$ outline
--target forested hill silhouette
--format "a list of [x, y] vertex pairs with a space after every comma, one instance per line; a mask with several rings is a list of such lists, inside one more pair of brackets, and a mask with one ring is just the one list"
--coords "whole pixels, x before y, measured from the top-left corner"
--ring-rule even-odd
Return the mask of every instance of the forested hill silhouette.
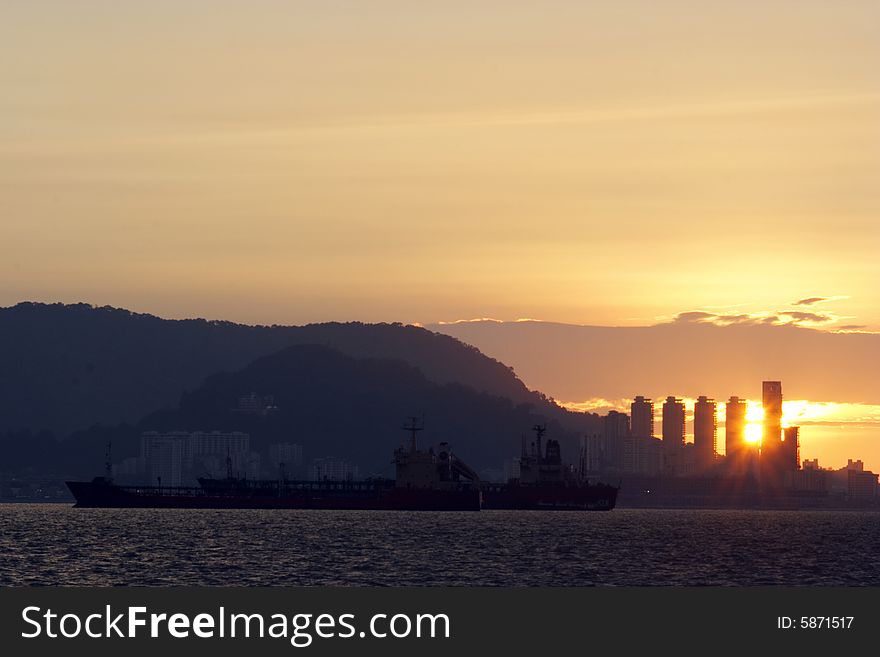
[[94, 424], [133, 423], [156, 409], [175, 406], [183, 392], [197, 388], [210, 374], [240, 369], [255, 359], [295, 344], [321, 344], [353, 357], [396, 358], [418, 368], [429, 382], [462, 384], [479, 391], [521, 402], [550, 406], [540, 395], [529, 391], [508, 367], [456, 339], [417, 327], [393, 324], [330, 323], [301, 326], [250, 326], [221, 321], [169, 320], [116, 308], [55, 304], [23, 303], [0, 310], [0, 431], [49, 429], [59, 437]]
[[[193, 430], [206, 428], [249, 432], [254, 448], [263, 449], [272, 442], [294, 442], [302, 445], [305, 459], [330, 455], [357, 463], [365, 474], [390, 474], [391, 451], [408, 437], [399, 429], [407, 415], [424, 415], [426, 428], [419, 438], [426, 445], [449, 440], [455, 451], [476, 468], [500, 467], [502, 459], [519, 454], [521, 437], [535, 423], [549, 421], [550, 434], [563, 442], [564, 455], [575, 460], [580, 432], [544, 415], [531, 404], [521, 404], [456, 383], [439, 384], [426, 378], [419, 369], [396, 359], [356, 359], [320, 345], [297, 345], [259, 359], [238, 372], [213, 375], [201, 387], [183, 395], [178, 409], [159, 411], [148, 416], [140, 423], [139, 430]], [[265, 417], [233, 411], [240, 396], [252, 393], [273, 397], [277, 409]], [[581, 424], [591, 416], [578, 415]]]

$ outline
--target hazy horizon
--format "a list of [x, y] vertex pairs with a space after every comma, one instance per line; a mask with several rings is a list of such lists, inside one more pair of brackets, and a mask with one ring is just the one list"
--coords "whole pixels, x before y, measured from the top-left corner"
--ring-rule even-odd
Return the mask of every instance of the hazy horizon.
[[[0, 10], [0, 214], [0, 306], [26, 300], [111, 305], [171, 318], [202, 317], [254, 324], [300, 324], [330, 320], [416, 323], [463, 335], [476, 325], [447, 323], [474, 318], [535, 319], [583, 328], [672, 326], [683, 336], [706, 326], [822, 329], [841, 339], [817, 342], [801, 355], [813, 368], [761, 368], [742, 342], [740, 360], [754, 364], [754, 380], [786, 377], [794, 398], [813, 402], [877, 403], [869, 378], [855, 382], [834, 361], [837, 346], [880, 331], [880, 66], [880, 4], [869, 0], [780, 2], [679, 0], [600, 3], [503, 1], [406, 3], [401, 0], [305, 2], [195, 0], [124, 3], [7, 0]], [[472, 337], [486, 353], [515, 367], [527, 384], [574, 406], [665, 389], [625, 368], [633, 390], [597, 379], [597, 389], [529, 362], [539, 352], [575, 370], [589, 361], [559, 341], [554, 354]], [[683, 373], [668, 385], [670, 394], [700, 394]], [[709, 385], [716, 394], [748, 394], [743, 371], [729, 390]], [[880, 443], [874, 428], [858, 444]]]
[[[735, 395], [749, 401], [749, 423], [760, 425], [760, 381], [782, 379], [785, 399], [784, 425], [801, 425], [802, 459], [819, 458], [823, 466], [841, 467], [849, 458], [865, 460], [866, 467], [880, 468], [880, 392], [872, 366], [880, 357], [880, 335], [860, 331], [835, 333], [792, 324], [783, 325], [745, 319], [720, 327], [712, 318], [685, 316], [676, 321], [640, 327], [589, 326], [534, 321], [504, 322], [488, 320], [430, 324], [423, 328], [456, 337], [512, 368], [529, 389], [541, 391], [568, 409], [606, 414], [610, 409], [629, 413], [629, 404], [636, 394], [654, 398], [658, 420], [661, 402], [668, 394], [684, 399], [687, 410], [687, 435], [691, 437], [693, 404], [698, 394], [713, 397], [718, 403], [718, 452], [724, 453], [724, 401]], [[845, 385], [829, 381], [823, 373], [833, 369]], [[803, 358], [803, 353], [821, 352], [817, 359]]]
[[301, 323], [339, 318], [428, 322], [478, 317], [533, 318], [571, 323], [640, 325], [687, 311], [770, 314], [804, 298], [835, 299], [814, 316], [812, 326], [880, 328], [878, 186], [880, 163], [880, 44], [875, 35], [880, 5], [868, 1], [779, 3], [627, 0], [619, 3], [422, 2], [227, 2], [75, 3], [8, 1], [0, 10], [0, 79], [8, 101], [0, 107], [0, 303], [60, 298], [143, 309], [162, 316], [212, 316], [247, 322]]

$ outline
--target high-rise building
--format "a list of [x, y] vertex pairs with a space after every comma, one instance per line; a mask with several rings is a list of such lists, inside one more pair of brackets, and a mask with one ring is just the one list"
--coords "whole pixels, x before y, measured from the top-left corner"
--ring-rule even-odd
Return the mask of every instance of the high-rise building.
[[760, 458], [760, 470], [762, 479], [767, 483], [778, 484], [783, 472], [787, 470], [782, 438], [782, 385], [780, 381], [763, 381], [762, 385], [763, 425]]
[[662, 407], [662, 435], [664, 458], [664, 469], [673, 473], [680, 468], [680, 457], [684, 446], [685, 436], [685, 408], [682, 400], [673, 396], [668, 396]]
[[359, 467], [347, 461], [330, 457], [323, 458], [317, 458], [312, 461], [311, 474], [312, 479], [318, 481], [326, 480], [339, 481], [346, 481], [356, 479], [359, 475]]
[[303, 462], [302, 451], [302, 446], [294, 443], [275, 443], [269, 445], [268, 449], [269, 459], [268, 467], [271, 475], [276, 476], [282, 473], [286, 476], [300, 476]]
[[640, 438], [652, 438], [654, 435], [654, 408], [652, 400], [641, 396], [636, 396], [631, 405], [631, 427], [630, 432], [633, 437]]
[[250, 435], [239, 432], [186, 432], [178, 431], [163, 433], [148, 431], [141, 434], [141, 458], [144, 470], [143, 474], [147, 482], [155, 484], [161, 479], [163, 486], [195, 485], [197, 476], [225, 476], [230, 470], [238, 476], [259, 477], [259, 455], [250, 451]]
[[878, 475], [870, 471], [858, 470], [850, 470], [847, 470], [847, 494], [850, 499], [872, 500], [876, 499], [878, 492]]
[[664, 403], [662, 409], [662, 435], [664, 446], [679, 448], [684, 444], [685, 438], [685, 408], [682, 400], [673, 396], [669, 396]]
[[582, 439], [581, 450], [582, 468], [585, 473], [598, 474], [603, 470], [604, 456], [603, 457], [604, 449], [603, 445], [604, 441], [604, 436], [596, 433], [585, 435]]
[[736, 396], [731, 396], [726, 404], [725, 415], [725, 449], [728, 459], [733, 458], [745, 447], [745, 434], [747, 405], [745, 401]]
[[186, 450], [189, 434], [182, 432], [174, 432], [163, 434], [155, 432], [144, 432], [141, 436], [141, 456], [144, 466], [147, 483], [164, 487], [178, 487], [182, 485]]
[[717, 449], [717, 406], [714, 399], [710, 399], [705, 396], [700, 396], [694, 405], [694, 436], [695, 464], [698, 470], [702, 470], [711, 466], [714, 462]]
[[624, 439], [623, 452], [623, 471], [627, 473], [651, 476], [655, 476], [661, 473], [663, 464], [662, 441], [657, 438], [631, 436]]
[[799, 426], [792, 426], [784, 429], [784, 438], [782, 448], [782, 465], [785, 470], [797, 470], [800, 468], [799, 447]]
[[727, 471], [731, 474], [736, 475], [753, 474], [757, 467], [758, 451], [758, 446], [750, 444], [746, 441], [747, 411], [747, 401], [736, 396], [731, 396], [726, 404], [725, 413], [725, 463]]
[[772, 448], [782, 441], [782, 408], [783, 404], [782, 385], [780, 381], [763, 381], [762, 386], [763, 423], [762, 448], [766, 446]]
[[603, 441], [604, 469], [621, 470], [623, 463], [623, 447], [624, 441], [630, 434], [630, 425], [629, 418], [626, 414], [611, 410], [603, 419]]

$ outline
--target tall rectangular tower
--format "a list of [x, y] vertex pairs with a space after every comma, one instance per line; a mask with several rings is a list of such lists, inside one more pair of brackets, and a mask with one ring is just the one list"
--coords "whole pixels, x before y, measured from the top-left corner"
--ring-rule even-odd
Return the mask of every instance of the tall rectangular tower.
[[679, 449], [684, 445], [685, 435], [685, 409], [682, 400], [673, 396], [669, 396], [664, 403], [662, 409], [662, 438], [665, 449]]
[[603, 418], [605, 467], [616, 470], [622, 469], [624, 442], [630, 433], [630, 418], [625, 414], [612, 410]]
[[651, 399], [648, 399], [642, 396], [636, 396], [631, 405], [631, 436], [638, 438], [652, 438], [654, 435], [654, 407]]
[[728, 458], [733, 457], [745, 447], [745, 434], [747, 405], [745, 401], [736, 396], [731, 396], [726, 404], [725, 413], [725, 451]]
[[682, 400], [673, 396], [668, 396], [662, 407], [662, 441], [664, 468], [667, 472], [674, 474], [681, 469], [681, 461], [685, 437], [685, 408]]
[[782, 480], [786, 469], [782, 438], [782, 386], [780, 381], [764, 381], [762, 385], [762, 400], [764, 416], [760, 456], [760, 473], [762, 484], [777, 487], [781, 486]]
[[783, 403], [782, 386], [781, 381], [762, 381], [762, 401], [764, 416], [763, 421], [762, 448], [775, 449], [782, 440], [782, 407]]
[[705, 396], [700, 396], [694, 405], [694, 445], [697, 468], [704, 469], [711, 467], [714, 462], [717, 449], [717, 429], [716, 412], [717, 406], [714, 399], [710, 399]]
[[799, 447], [799, 426], [791, 426], [784, 429], [784, 439], [782, 452], [784, 456], [782, 460], [784, 469], [789, 470], [797, 470], [800, 468]]

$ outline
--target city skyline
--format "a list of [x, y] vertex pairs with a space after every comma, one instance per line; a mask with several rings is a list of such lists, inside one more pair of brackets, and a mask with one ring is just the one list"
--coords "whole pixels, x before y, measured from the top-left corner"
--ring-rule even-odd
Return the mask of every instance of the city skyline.
[[732, 394], [749, 400], [750, 432], [759, 417], [762, 391], [754, 386], [757, 380], [788, 380], [788, 394], [783, 409], [786, 423], [808, 426], [803, 443], [807, 451], [827, 462], [844, 463], [856, 452], [872, 463], [880, 463], [880, 398], [873, 364], [880, 355], [880, 336], [861, 334], [836, 334], [804, 327], [768, 325], [760, 322], [732, 323], [726, 327], [691, 317], [650, 327], [594, 327], [534, 321], [507, 322], [475, 321], [428, 326], [432, 330], [455, 337], [512, 367], [529, 388], [539, 389], [572, 410], [603, 412], [627, 410], [635, 393], [661, 400], [672, 393], [687, 400], [689, 415], [696, 399], [701, 395], [717, 399], [720, 407]]
[[[663, 425], [662, 406], [669, 400], [681, 405], [684, 423], [680, 433], [683, 445], [695, 445], [695, 409], [701, 396], [691, 397], [674, 395], [652, 398], [645, 395], [637, 395], [630, 399], [610, 400], [593, 400], [593, 406], [586, 410], [581, 404], [563, 404], [573, 410], [606, 413], [632, 412], [632, 408], [640, 399], [644, 405], [654, 402], [653, 420], [654, 432], [648, 435], [659, 438], [663, 437]], [[872, 466], [877, 467], [871, 455], [849, 451], [836, 451], [833, 458], [819, 454], [810, 440], [811, 434], [817, 431], [821, 434], [829, 430], [821, 425], [813, 425], [808, 414], [815, 405], [805, 400], [783, 400], [780, 428], [781, 433], [790, 428], [800, 429], [799, 438], [808, 437], [808, 446], [805, 452], [801, 441], [802, 460], [820, 461], [824, 466], [839, 467], [851, 459], [862, 460]], [[764, 411], [761, 399], [753, 399], [733, 395], [726, 401], [706, 400], [715, 404], [715, 455], [728, 456], [727, 430], [730, 418], [727, 414], [733, 400], [743, 406], [742, 443], [760, 448], [764, 432]], [[633, 435], [645, 435], [644, 433], [633, 430]], [[845, 427], [836, 431], [846, 431]]]
[[644, 500], [663, 499], [687, 506], [696, 500], [710, 498], [722, 506], [737, 498], [740, 504], [753, 504], [755, 493], [765, 496], [814, 496], [841, 495], [868, 503], [877, 498], [878, 474], [869, 469], [861, 458], [848, 458], [844, 466], [837, 468], [821, 465], [819, 459], [802, 456], [799, 426], [783, 422], [783, 382], [766, 380], [762, 382], [761, 422], [747, 424], [747, 403], [732, 395], [724, 409], [726, 450], [723, 454], [717, 449], [718, 403], [705, 396], [699, 396], [693, 405], [693, 442], [685, 441], [685, 402], [674, 394], [656, 402], [660, 409], [659, 436], [653, 421], [655, 401], [642, 395], [635, 396], [630, 406], [631, 416], [612, 409], [603, 419], [601, 432], [583, 437], [581, 467], [590, 475], [598, 477], [619, 477]]

